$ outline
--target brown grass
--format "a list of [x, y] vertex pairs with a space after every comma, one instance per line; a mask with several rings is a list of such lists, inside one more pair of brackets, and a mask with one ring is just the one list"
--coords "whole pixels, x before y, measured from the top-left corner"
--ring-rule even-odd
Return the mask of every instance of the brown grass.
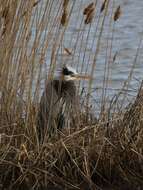
[[[82, 107], [84, 111], [80, 117], [81, 120], [78, 128], [64, 129], [61, 131], [57, 131], [56, 135], [48, 139], [41, 145], [38, 140], [36, 128], [36, 119], [39, 102], [41, 94], [41, 83], [43, 84], [49, 76], [51, 77], [57, 65], [57, 53], [62, 52], [62, 60], [64, 60], [63, 48], [67, 53], [67, 60], [71, 56], [73, 61], [79, 47], [79, 56], [82, 50], [83, 42], [87, 42], [90, 36], [91, 26], [94, 22], [90, 24], [86, 40], [84, 34], [84, 29], [89, 26], [84, 24], [84, 17], [82, 18], [80, 27], [83, 27], [81, 31], [77, 32], [77, 40], [71, 54], [68, 47], [64, 48], [64, 37], [66, 33], [75, 4], [70, 4], [70, 1], [63, 1], [55, 5], [53, 0], [45, 1], [2, 0], [0, 7], [0, 17], [1, 21], [0, 30], [0, 107], [0, 189], [86, 189], [118, 189], [130, 189], [135, 190], [143, 188], [143, 120], [143, 91], [141, 83], [138, 94], [133, 102], [125, 109], [118, 104], [118, 98], [121, 92], [125, 92], [123, 98], [122, 105], [125, 99], [132, 73], [137, 60], [138, 50], [130, 73], [128, 79], [114, 101], [109, 103], [111, 107], [102, 109], [98, 121], [94, 112], [90, 110], [90, 101], [92, 94], [92, 87], [97, 58], [100, 51], [101, 41], [105, 23], [110, 4], [108, 0], [103, 2], [101, 10], [98, 11], [104, 15], [98, 14], [98, 20], [91, 18], [96, 22], [95, 35], [99, 32], [97, 42], [93, 41], [92, 47], [97, 45], [93, 56], [87, 54], [87, 46], [85, 47], [84, 52], [83, 62], [76, 63], [75, 66], [84, 65], [84, 57], [89, 55], [88, 60], [92, 60], [92, 66], [87, 62], [86, 69], [86, 73], [90, 67], [92, 79], [89, 81], [87, 93], [83, 99], [84, 106]], [[66, 11], [68, 5], [68, 22], [65, 27], [61, 27], [61, 19], [63, 15], [63, 6]], [[107, 71], [111, 58], [112, 44], [106, 48], [111, 48], [106, 58]], [[103, 85], [103, 92], [108, 86], [108, 77], [105, 76], [105, 85]], [[101, 104], [107, 104], [106, 100], [106, 92], [102, 97], [103, 100]], [[51, 56], [48, 59], [49, 63], [47, 68], [47, 54]], [[117, 14], [115, 21], [119, 18], [119, 14]], [[112, 31], [112, 24], [109, 32]], [[63, 21], [63, 25], [67, 22]], [[111, 18], [114, 18], [112, 13]], [[81, 71], [84, 71], [82, 66]], [[114, 108], [117, 111], [113, 112]]]

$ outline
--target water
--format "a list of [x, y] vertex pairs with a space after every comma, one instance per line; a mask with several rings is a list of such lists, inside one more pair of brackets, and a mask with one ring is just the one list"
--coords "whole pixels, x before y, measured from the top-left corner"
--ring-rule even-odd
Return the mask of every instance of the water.
[[[127, 80], [135, 59], [138, 47], [143, 36], [143, 10], [142, 12], [143, 4], [143, 0], [115, 0], [115, 4], [111, 0], [109, 11], [106, 17], [103, 33], [100, 44], [100, 50], [97, 57], [96, 62], [96, 66], [94, 72], [94, 79], [92, 87], [94, 92], [93, 92], [92, 96], [97, 102], [101, 102], [103, 90], [103, 84], [105, 73], [105, 64], [107, 59], [110, 55], [110, 48], [106, 48], [112, 45], [112, 49], [109, 67], [109, 73], [108, 84], [106, 90], [106, 99], [109, 100], [116, 94], [120, 91], [126, 80]], [[101, 15], [100, 20], [98, 27], [97, 26], [101, 4], [103, 2], [98, 0], [96, 8], [96, 15], [91, 25], [84, 25], [83, 9], [92, 1], [86, 0], [72, 0], [69, 8], [73, 7], [72, 12], [67, 28], [66, 28], [63, 40], [57, 53], [56, 60], [58, 63], [65, 62], [72, 65], [77, 68], [78, 72], [83, 72], [90, 73], [96, 50], [97, 46], [97, 41], [101, 27], [101, 21], [103, 17], [103, 14]], [[126, 101], [129, 100], [129, 101], [135, 96], [140, 83], [143, 77], [143, 53], [142, 42], [141, 44], [139, 53], [134, 68], [127, 95]], [[114, 5], [115, 9], [120, 4], [122, 12], [121, 16], [113, 27], [113, 21], [110, 27], [110, 23], [112, 8]], [[46, 61], [48, 66], [50, 63], [51, 53], [52, 49], [48, 48], [47, 52], [47, 57]], [[72, 55], [65, 55], [64, 47], [68, 48], [72, 53]], [[55, 5], [53, 4], [55, 11], [59, 1], [55, 1]], [[88, 83], [81, 83], [86, 88], [88, 87]], [[57, 31], [62, 33], [63, 29], [62, 28]], [[111, 34], [114, 29], [114, 35]], [[116, 57], [114, 61], [113, 63], [113, 57]], [[56, 11], [52, 13], [56, 14]]]

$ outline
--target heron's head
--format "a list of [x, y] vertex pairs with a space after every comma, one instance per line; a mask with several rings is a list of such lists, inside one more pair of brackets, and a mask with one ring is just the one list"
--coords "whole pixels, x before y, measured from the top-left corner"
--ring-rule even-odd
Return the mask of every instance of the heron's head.
[[62, 79], [65, 81], [72, 81], [84, 79], [88, 79], [91, 77], [77, 73], [77, 71], [73, 68], [69, 66], [63, 66], [62, 71], [61, 75], [62, 73]]

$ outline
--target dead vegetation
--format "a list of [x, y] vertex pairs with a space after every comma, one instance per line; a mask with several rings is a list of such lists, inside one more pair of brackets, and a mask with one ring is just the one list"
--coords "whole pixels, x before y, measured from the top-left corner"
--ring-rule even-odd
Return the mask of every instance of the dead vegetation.
[[[105, 106], [98, 120], [92, 119], [85, 119], [86, 115], [90, 115], [89, 102], [91, 90], [92, 79], [89, 83], [89, 95], [85, 96], [85, 110], [79, 127], [75, 129], [59, 131], [56, 135], [49, 139], [41, 145], [38, 141], [36, 126], [36, 117], [41, 89], [41, 81], [49, 76], [46, 71], [53, 72], [56, 65], [56, 57], [59, 49], [62, 45], [66, 29], [70, 23], [70, 16], [72, 12], [74, 4], [71, 6], [69, 1], [61, 1], [61, 3], [55, 5], [52, 0], [44, 2], [45, 1], [2, 0], [0, 6], [0, 85], [0, 189], [98, 189], [126, 189], [130, 189], [135, 190], [143, 188], [143, 123], [143, 100], [142, 85], [135, 99], [127, 109], [118, 110], [114, 113]], [[110, 3], [107, 0], [103, 2], [100, 12], [100, 15], [96, 29], [100, 30], [97, 42], [97, 48], [92, 61], [92, 66], [91, 75], [92, 77], [96, 66], [96, 61], [100, 48], [100, 41], [104, 27], [105, 21]], [[95, 8], [93, 3], [85, 6], [84, 13], [87, 15], [86, 22], [83, 27], [87, 27], [85, 24], [91, 23], [90, 16], [93, 20], [93, 13]], [[112, 16], [114, 22], [120, 17], [120, 5]], [[49, 50], [50, 58], [49, 68], [47, 69], [46, 57]], [[67, 46], [66, 51], [71, 56], [75, 56], [75, 50], [70, 53]], [[108, 76], [103, 86], [103, 88], [107, 88]], [[78, 36], [77, 43], [83, 33], [79, 31]], [[68, 23], [64, 13], [68, 14]], [[102, 104], [105, 103], [104, 98], [106, 94], [104, 94]], [[102, 27], [98, 29], [100, 21]], [[110, 62], [107, 60], [107, 69]], [[116, 107], [116, 101], [113, 106]], [[108, 47], [112, 50], [112, 46]]]

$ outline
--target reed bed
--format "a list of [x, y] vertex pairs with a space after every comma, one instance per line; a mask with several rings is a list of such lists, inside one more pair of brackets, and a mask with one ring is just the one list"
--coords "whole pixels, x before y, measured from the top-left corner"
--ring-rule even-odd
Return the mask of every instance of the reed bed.
[[[123, 107], [127, 94], [133, 71], [135, 67], [140, 49], [140, 44], [138, 49], [129, 74], [128, 80], [124, 83], [123, 87], [111, 102], [107, 103], [107, 90], [110, 80], [111, 67], [117, 57], [113, 53], [114, 29], [122, 13], [120, 5], [116, 5], [114, 1], [105, 0], [99, 5], [99, 1], [85, 3], [81, 0], [78, 7], [77, 22], [74, 27], [83, 28], [77, 32], [75, 37], [73, 32], [70, 37], [69, 44], [72, 44], [74, 38], [76, 38], [75, 42], [74, 47], [66, 47], [65, 44], [66, 33], [70, 27], [71, 21], [74, 15], [75, 1], [63, 0], [57, 2], [52, 0], [46, 1], [24, 0], [4, 0], [0, 2], [0, 189], [105, 189], [130, 189], [135, 190], [143, 188], [143, 97], [143, 88], [141, 83], [137, 95], [132, 102], [125, 109]], [[85, 93], [81, 92], [82, 82], [79, 83], [79, 91], [81, 94], [82, 106], [83, 112], [79, 115], [80, 121], [78, 128], [64, 129], [58, 132], [42, 144], [39, 144], [36, 126], [36, 119], [42, 88], [46, 80], [54, 74], [58, 61], [61, 65], [66, 62], [72, 64], [81, 72], [90, 73], [91, 77]], [[91, 106], [96, 98], [92, 98], [92, 91], [95, 87], [93, 81], [96, 64], [101, 44], [103, 32], [107, 33], [111, 40], [106, 42], [106, 53], [104, 71], [104, 75], [99, 116], [95, 114]], [[90, 49], [96, 47], [93, 54], [89, 53], [87, 43], [90, 38], [92, 24], [94, 27], [94, 33]], [[108, 31], [105, 31], [105, 24], [109, 25]], [[122, 93], [120, 105], [118, 100]], [[56, 55], [60, 54], [60, 58]], [[76, 55], [78, 51], [78, 58]]]

